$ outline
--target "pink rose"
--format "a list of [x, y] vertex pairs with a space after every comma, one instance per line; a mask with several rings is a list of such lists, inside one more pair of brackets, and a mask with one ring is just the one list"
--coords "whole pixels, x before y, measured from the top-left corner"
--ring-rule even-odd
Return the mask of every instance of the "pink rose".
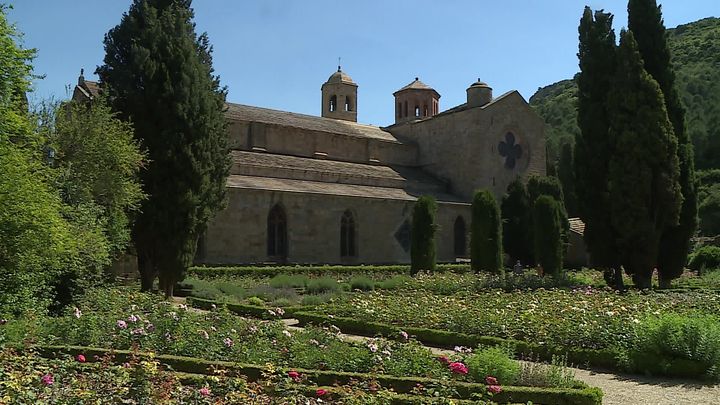
[[87, 362], [85, 356], [83, 354], [78, 354], [76, 357], [77, 361], [81, 363]]
[[502, 387], [498, 385], [489, 385], [488, 387], [488, 391], [493, 394], [497, 394], [501, 392], [502, 391]]
[[492, 376], [487, 376], [485, 380], [485, 382], [489, 385], [498, 385], [498, 382], [496, 378]]
[[316, 392], [316, 396], [319, 397], [325, 396], [327, 393], [328, 392], [324, 389], [317, 389]]
[[300, 380], [300, 374], [297, 372], [293, 370], [288, 372], [288, 377], [289, 377], [296, 382]]
[[53, 385], [54, 381], [52, 374], [46, 374], [42, 376], [41, 381], [44, 385], [49, 386]]
[[208, 387], [204, 387], [200, 389], [199, 392], [202, 396], [209, 396], [211, 393], [210, 389]]
[[463, 375], [468, 373], [468, 368], [463, 363], [459, 362], [453, 362], [449, 364], [449, 368], [451, 372], [459, 374], [463, 374]]

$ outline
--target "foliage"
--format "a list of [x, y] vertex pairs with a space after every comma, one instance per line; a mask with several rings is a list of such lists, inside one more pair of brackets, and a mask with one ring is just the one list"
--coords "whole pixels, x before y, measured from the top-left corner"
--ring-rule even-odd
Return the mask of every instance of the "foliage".
[[339, 292], [342, 288], [338, 282], [333, 278], [325, 276], [326, 277], [314, 278], [309, 280], [306, 286], [306, 290], [308, 293], [315, 294], [334, 292]]
[[95, 221], [104, 225], [103, 233], [107, 240], [110, 256], [114, 257], [125, 250], [130, 239], [129, 230], [132, 216], [136, 213], [144, 196], [137, 178], [138, 171], [145, 163], [145, 157], [133, 135], [133, 130], [130, 124], [117, 119], [103, 99], [97, 99], [90, 103], [80, 103], [72, 101], [58, 106], [55, 114], [55, 125], [49, 135], [48, 141], [55, 150], [53, 166], [61, 172], [59, 180], [63, 199], [68, 205], [75, 207], [89, 206], [98, 208], [99, 214]]
[[471, 247], [471, 267], [475, 272], [484, 271], [492, 273], [503, 273], [502, 232], [500, 210], [496, 200], [492, 192], [486, 189], [476, 191], [472, 202]]
[[413, 210], [411, 233], [411, 274], [415, 274], [421, 270], [434, 271], [436, 264], [436, 256], [435, 235], [436, 231], [435, 216], [437, 209], [437, 205], [434, 198], [430, 196], [421, 196], [414, 205]]
[[[304, 266], [298, 265], [294, 266], [232, 266], [212, 267], [198, 266], [189, 268], [189, 274], [204, 278], [219, 277], [239, 277], [243, 276], [270, 277], [282, 274], [288, 275], [293, 274], [312, 276], [328, 275], [342, 277], [351, 277], [357, 275], [387, 276], [410, 273], [410, 265], [360, 265], [356, 266], [322, 265], [316, 266], [312, 265]], [[454, 264], [441, 263], [436, 266], [437, 272], [445, 272], [464, 273], [470, 271], [470, 266], [466, 264]]]
[[104, 41], [106, 54], [103, 65], [97, 69], [104, 90], [119, 118], [132, 120], [137, 138], [148, 151], [149, 164], [140, 176], [149, 198], [143, 204], [133, 232], [143, 283], [143, 290], [151, 289], [154, 276], [159, 273], [161, 287], [167, 295], [172, 295], [175, 283], [183, 279], [185, 271], [194, 258], [198, 239], [205, 230], [208, 220], [223, 206], [226, 191], [225, 182], [230, 166], [227, 144], [226, 123], [223, 114], [226, 90], [220, 87], [219, 78], [213, 75], [211, 48], [207, 35], [195, 33], [194, 14], [189, 1], [135, 0], [119, 24], [108, 32]]
[[608, 112], [608, 90], [613, 82], [616, 68], [615, 34], [612, 28], [613, 16], [600, 10], [594, 13], [586, 6], [579, 27], [579, 49], [578, 53], [580, 72], [577, 78], [578, 109], [576, 117], [566, 117], [570, 120], [576, 119], [580, 130], [575, 137], [575, 164], [576, 190], [580, 217], [585, 224], [584, 239], [594, 264], [602, 268], [619, 268], [616, 243], [617, 236], [611, 225], [610, 198], [608, 184], [609, 162], [615, 151], [615, 142], [608, 134], [610, 123]]
[[530, 208], [528, 212], [530, 213], [530, 241], [534, 248], [533, 224], [534, 220], [532, 207], [539, 197], [545, 195], [549, 196], [556, 200], [560, 209], [562, 232], [562, 239], [564, 244], [568, 244], [569, 232], [569, 225], [567, 212], [565, 208], [565, 199], [561, 183], [557, 177], [531, 175], [528, 179], [527, 186]]
[[529, 264], [534, 263], [532, 252], [531, 226], [530, 205], [529, 198], [525, 184], [519, 178], [508, 185], [507, 193], [502, 197], [501, 210], [503, 225], [502, 233], [503, 237], [503, 250], [510, 255], [514, 262], [519, 260], [522, 263]]
[[514, 354], [506, 348], [498, 347], [492, 347], [479, 350], [469, 357], [466, 361], [470, 374], [475, 381], [482, 382], [489, 376], [495, 377], [500, 384], [505, 385], [514, 385], [518, 382], [521, 368], [519, 363], [510, 357]]
[[690, 248], [690, 239], [694, 234], [697, 227], [697, 190], [692, 143], [687, 133], [685, 110], [681, 103], [676, 83], [675, 72], [671, 64], [666, 32], [662, 18], [661, 7], [657, 5], [655, 0], [630, 0], [628, 4], [628, 26], [635, 36], [640, 54], [644, 62], [644, 68], [658, 83], [663, 94], [668, 116], [678, 143], [677, 152], [679, 163], [679, 180], [682, 196], [682, 202], [678, 224], [671, 224], [664, 229], [661, 239], [657, 262], [660, 285], [668, 288], [671, 280], [680, 276], [684, 269]]
[[639, 372], [662, 372], [666, 374], [681, 376], [695, 376], [704, 373], [707, 378], [716, 380], [720, 379], [720, 318], [714, 315], [691, 317], [682, 316], [675, 314], [665, 314], [660, 316], [652, 316], [640, 323], [636, 329], [636, 336], [631, 341], [628, 356], [631, 362], [630, 367]]
[[545, 132], [547, 151], [547, 157], [550, 162], [555, 162], [560, 157], [562, 145], [575, 142], [575, 138], [580, 132], [576, 119], [578, 99], [577, 88], [575, 79], [561, 81], [538, 89], [536, 93], [530, 97], [529, 104], [545, 121]]
[[703, 235], [708, 235], [712, 236], [716, 235], [720, 235], [720, 190], [714, 189], [703, 199], [699, 207], [700, 225], [700, 230]]
[[691, 256], [689, 263], [689, 268], [702, 274], [710, 270], [720, 269], [720, 247], [714, 246], [703, 246], [695, 251]]
[[562, 145], [560, 157], [558, 163], [558, 180], [560, 181], [562, 188], [565, 206], [568, 216], [573, 217], [578, 216], [577, 199], [577, 195], [575, 189], [575, 185], [576, 181], [575, 176], [573, 144], [570, 141]]
[[677, 225], [682, 201], [679, 181], [679, 165], [677, 153], [677, 139], [673, 134], [672, 125], [668, 118], [662, 93], [656, 81], [646, 72], [631, 31], [622, 31], [618, 54], [618, 67], [613, 86], [608, 96], [610, 124], [609, 137], [614, 140], [615, 150], [609, 161], [609, 188], [611, 207], [611, 222], [617, 235], [618, 251], [625, 271], [632, 275], [636, 286], [643, 288], [650, 287], [652, 271], [657, 262], [660, 240], [663, 230], [669, 226]]
[[559, 277], [562, 270], [564, 249], [562, 240], [563, 236], [562, 219], [561, 209], [557, 200], [547, 195], [543, 195], [535, 200], [533, 211], [533, 220], [534, 248], [536, 260], [543, 270], [545, 274], [551, 275], [555, 278]]
[[352, 278], [349, 283], [352, 290], [356, 290], [369, 291], [373, 290], [375, 287], [375, 282], [367, 276], [357, 276]]
[[309, 279], [307, 276], [300, 274], [279, 274], [270, 279], [269, 284], [271, 287], [278, 288], [304, 288], [308, 283]]

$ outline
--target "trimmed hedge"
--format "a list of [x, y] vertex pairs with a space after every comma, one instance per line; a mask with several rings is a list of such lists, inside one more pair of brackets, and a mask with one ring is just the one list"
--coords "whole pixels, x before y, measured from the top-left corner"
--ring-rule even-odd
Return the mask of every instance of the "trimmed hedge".
[[[371, 265], [365, 266], [361, 265], [357, 266], [311, 266], [306, 266], [199, 266], [195, 266], [188, 269], [188, 275], [199, 277], [255, 276], [256, 277], [271, 277], [280, 274], [302, 274], [325, 275], [340, 275], [338, 276], [367, 273], [373, 273], [385, 275], [400, 274], [410, 274], [410, 265], [391, 265], [379, 266]], [[465, 273], [470, 271], [470, 266], [467, 264], [449, 264], [437, 264], [436, 269], [437, 272], [446, 272]]]
[[487, 346], [509, 346], [519, 355], [523, 356], [534, 357], [549, 361], [556, 355], [567, 356], [568, 362], [581, 365], [588, 365], [611, 369], [618, 369], [618, 352], [614, 350], [599, 350], [575, 348], [569, 349], [558, 347], [552, 347], [516, 340], [446, 331], [434, 329], [411, 327], [399, 327], [392, 325], [381, 323], [361, 321], [353, 318], [333, 317], [310, 312], [299, 311], [294, 313], [294, 317], [299, 320], [301, 326], [309, 324], [332, 324], [339, 328], [342, 332], [346, 333], [372, 337], [377, 335], [398, 338], [401, 330], [413, 336], [420, 342], [426, 345], [445, 348], [452, 348], [456, 346], [476, 347], [480, 345]]
[[293, 306], [283, 307], [284, 314], [282, 315], [273, 316], [269, 311], [276, 309], [266, 307], [247, 304], [229, 303], [220, 302], [189, 296], [187, 300], [188, 305], [198, 309], [211, 310], [214, 304], [218, 307], [225, 306], [230, 311], [241, 316], [257, 318], [267, 320], [282, 318], [293, 318], [295, 312], [306, 311], [313, 307], [303, 306]]
[[[150, 353], [137, 353], [126, 350], [115, 350], [77, 346], [39, 346], [34, 347], [40, 355], [46, 357], [56, 357], [60, 354], [78, 355], [83, 354], [89, 362], [95, 361], [94, 356], [102, 357], [108, 355], [113, 355], [115, 364], [120, 364], [135, 356], [154, 359], [167, 366], [173, 371], [192, 374], [214, 375], [214, 371], [218, 367], [234, 371], [247, 377], [252, 380], [260, 379], [265, 366], [219, 361], [211, 361], [197, 358], [167, 355], [154, 355]], [[445, 384], [452, 387], [457, 393], [458, 399], [469, 399], [475, 393], [486, 393], [487, 386], [483, 384], [458, 382], [450, 383], [422, 377], [397, 377], [388, 375], [299, 369], [292, 369], [307, 376], [320, 386], [346, 385], [353, 381], [376, 381], [384, 388], [392, 389], [401, 394], [408, 394], [419, 384], [426, 386], [437, 384]], [[603, 393], [599, 388], [567, 389], [503, 386], [503, 391], [493, 396], [493, 401], [501, 403], [525, 403], [563, 405], [601, 405]]]

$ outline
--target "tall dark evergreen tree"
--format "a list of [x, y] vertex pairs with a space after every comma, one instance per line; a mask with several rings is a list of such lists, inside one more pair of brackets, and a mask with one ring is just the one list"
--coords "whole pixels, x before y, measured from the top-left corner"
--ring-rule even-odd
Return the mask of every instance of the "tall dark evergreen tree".
[[484, 271], [499, 274], [503, 272], [502, 234], [500, 210], [492, 192], [486, 189], [477, 191], [472, 202], [471, 247], [471, 267], [475, 272]]
[[172, 296], [174, 284], [183, 278], [184, 271], [191, 263], [195, 254], [198, 238], [204, 232], [207, 222], [224, 203], [226, 178], [229, 171], [230, 162], [227, 145], [226, 124], [223, 113], [226, 92], [213, 72], [211, 50], [206, 34], [196, 35], [191, 0], [135, 0], [119, 24], [107, 33], [104, 40], [106, 54], [103, 65], [97, 69], [103, 87], [113, 107], [121, 117], [133, 123], [136, 136], [148, 152], [149, 163], [141, 175], [144, 191], [150, 196], [142, 206], [133, 231], [133, 238], [138, 255], [143, 290], [150, 289], [156, 276], [160, 275], [160, 288]]
[[609, 161], [609, 191], [612, 226], [618, 236], [618, 252], [626, 272], [632, 275], [635, 285], [641, 288], [650, 288], [653, 269], [657, 262], [659, 244], [662, 233], [666, 227], [677, 223], [682, 199], [679, 182], [679, 166], [677, 154], [677, 141], [667, 114], [662, 93], [658, 84], [644, 69], [642, 59], [631, 31], [622, 31], [617, 58], [617, 69], [608, 100], [610, 124], [609, 136], [615, 141], [615, 149]]
[[612, 25], [613, 18], [612, 14], [599, 11], [594, 12], [586, 6], [579, 27], [579, 50], [578, 54], [580, 71], [577, 77], [578, 93], [578, 124], [580, 131], [575, 141], [575, 164], [576, 188], [579, 216], [586, 223], [584, 237], [594, 265], [602, 269], [614, 269], [614, 283], [616, 288], [622, 288], [622, 276], [619, 270], [620, 266], [616, 243], [617, 236], [611, 226], [610, 197], [608, 186], [608, 163], [615, 150], [614, 141], [609, 135], [609, 121], [607, 109], [607, 95], [612, 83], [616, 62], [615, 47], [615, 35]]
[[[545, 176], [539, 176], [533, 175], [528, 178], [527, 188], [529, 200], [531, 208], [529, 211], [530, 215], [530, 224], [534, 224], [534, 211], [532, 208], [536, 200], [541, 196], [546, 195], [555, 199], [558, 203], [560, 210], [562, 233], [561, 231], [564, 248], [569, 242], [569, 224], [567, 212], [565, 208], [564, 195], [559, 179], [557, 177]], [[535, 226], [530, 225], [530, 244], [535, 262], [537, 262], [537, 258], [535, 254], [534, 235]]]
[[565, 207], [567, 212], [568, 216], [572, 217], [577, 216], [577, 197], [575, 183], [575, 173], [573, 153], [573, 145], [568, 142], [562, 145], [558, 166], [558, 178], [562, 186]]
[[422, 270], [431, 271], [435, 271], [436, 261], [435, 231], [436, 233], [435, 214], [437, 210], [437, 205], [434, 198], [430, 196], [423, 196], [418, 199], [413, 208], [412, 224], [411, 231], [411, 272], [413, 275]]
[[508, 185], [507, 193], [503, 197], [501, 205], [501, 211], [503, 226], [503, 245], [504, 251], [510, 255], [514, 262], [520, 260], [522, 264], [530, 265], [534, 263], [532, 252], [532, 241], [530, 237], [532, 234], [530, 229], [532, 225], [530, 212], [531, 208], [527, 191], [525, 184], [519, 178]]
[[667, 113], [678, 141], [678, 155], [680, 167], [680, 182], [683, 201], [678, 225], [670, 225], [663, 231], [658, 259], [658, 268], [661, 287], [669, 287], [671, 281], [682, 274], [690, 248], [690, 240], [698, 226], [697, 213], [698, 208], [693, 146], [687, 131], [685, 120], [685, 114], [675, 82], [675, 73], [670, 62], [670, 52], [667, 41], [666, 31], [662, 17], [661, 7], [653, 0], [628, 0], [628, 27], [632, 31], [637, 42], [639, 51], [644, 61], [644, 68], [658, 83], [664, 96]]
[[556, 278], [561, 274], [563, 262], [563, 255], [564, 251], [562, 238], [563, 232], [561, 206], [559, 202], [551, 196], [547, 195], [543, 195], [535, 200], [533, 207], [534, 248], [537, 263], [542, 266], [544, 272]]

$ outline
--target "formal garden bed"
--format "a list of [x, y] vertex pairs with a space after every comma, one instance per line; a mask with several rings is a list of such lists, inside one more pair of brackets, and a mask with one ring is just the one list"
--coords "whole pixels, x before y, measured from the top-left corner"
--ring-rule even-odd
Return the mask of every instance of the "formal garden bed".
[[[453, 271], [409, 277], [395, 272], [383, 273], [377, 268], [371, 273], [328, 274], [317, 271], [275, 275], [271, 278], [246, 275], [233, 277], [222, 276], [188, 280], [192, 295], [227, 302], [230, 309], [242, 315], [268, 317], [273, 305], [284, 306], [287, 317], [294, 316], [309, 324], [333, 324], [350, 333], [372, 336], [376, 334], [391, 335], [401, 329], [414, 330], [418, 340], [431, 345], [449, 347], [466, 342], [511, 345], [518, 355], [538, 357], [549, 360], [553, 355], [564, 354], [575, 364], [663, 375], [716, 379], [720, 378], [720, 348], [711, 342], [720, 340], [720, 295], [716, 289], [714, 272], [701, 277], [687, 274], [680, 278], [675, 289], [618, 292], [602, 286], [602, 274], [595, 271], [574, 272], [559, 280], [528, 274], [502, 277], [483, 274], [477, 275], [456, 266]], [[212, 303], [195, 299], [195, 305], [206, 308]]]
[[[156, 361], [175, 372], [203, 374], [222, 368], [255, 381], [262, 380], [270, 370], [281, 370], [281, 374], [295, 370], [309, 379], [306, 386], [339, 386], [327, 392], [352, 393], [354, 384], [377, 382], [379, 391], [391, 390], [397, 394], [416, 395], [425, 389], [458, 399], [490, 399], [491, 392], [503, 401], [544, 403], [597, 404], [602, 393], [575, 380], [561, 362], [543, 366], [530, 366], [510, 358], [507, 349], [483, 348], [463, 350], [447, 357], [439, 357], [413, 339], [372, 339], [366, 342], [354, 343], [343, 340], [335, 327], [309, 327], [303, 330], [287, 330], [279, 320], [248, 319], [228, 312], [222, 305], [200, 312], [162, 300], [159, 296], [133, 292], [125, 288], [88, 290], [77, 306], [61, 317], [36, 316], [6, 321], [0, 328], [0, 345], [17, 351], [4, 351], [1, 372], [13, 377], [0, 385], [0, 395], [27, 395], [47, 400], [55, 395], [71, 398], [81, 395], [96, 395], [82, 391], [104, 391], [102, 378], [117, 380], [117, 385], [128, 392], [137, 390], [131, 377], [135, 372], [148, 372], [148, 362]], [[176, 395], [198, 399], [198, 392], [176, 376], [163, 375], [160, 387], [155, 385], [143, 395]], [[133, 353], [154, 353], [132, 373], [111, 367], [110, 363], [131, 363]], [[71, 354], [76, 361], [82, 356], [82, 363], [98, 362], [104, 370], [82, 374], [72, 361], [58, 357], [58, 353]], [[217, 393], [231, 392], [235, 383], [227, 381], [210, 390]], [[257, 387], [241, 381], [238, 395], [250, 395]], [[390, 403], [413, 403], [416, 398], [395, 397], [388, 392]], [[13, 371], [15, 362], [30, 362], [35, 365], [27, 369]], [[46, 376], [51, 368], [54, 384], [47, 384]], [[122, 361], [101, 360], [112, 353]], [[274, 308], [275, 319], [283, 315], [283, 308]], [[292, 392], [302, 398], [307, 387]], [[18, 389], [19, 380], [33, 383]], [[201, 379], [200, 386], [210, 384]]]

